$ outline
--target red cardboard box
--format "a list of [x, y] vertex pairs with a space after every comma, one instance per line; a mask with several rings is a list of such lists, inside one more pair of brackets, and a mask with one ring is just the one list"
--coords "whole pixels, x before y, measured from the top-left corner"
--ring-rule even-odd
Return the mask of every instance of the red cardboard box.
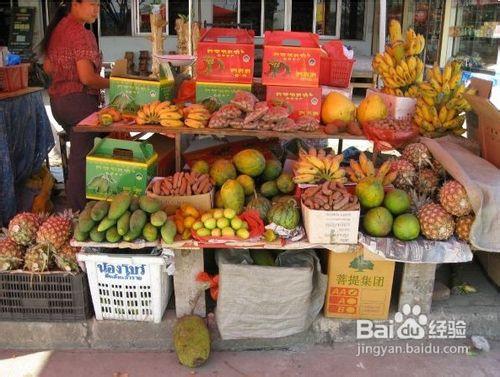
[[312, 88], [304, 87], [278, 86], [267, 86], [266, 95], [266, 100], [269, 101], [275, 99], [285, 101], [293, 107], [292, 118], [296, 118], [303, 115], [307, 115], [312, 116], [319, 120], [320, 118], [321, 107], [322, 89], [321, 87]]
[[252, 83], [254, 68], [254, 30], [221, 28], [211, 28], [203, 30], [198, 46], [197, 53], [196, 80], [202, 82]]
[[266, 31], [264, 38], [264, 47], [262, 77], [262, 84], [267, 85], [295, 86], [306, 87], [316, 87], [319, 85], [320, 67], [320, 54], [319, 36], [312, 33], [275, 31]]

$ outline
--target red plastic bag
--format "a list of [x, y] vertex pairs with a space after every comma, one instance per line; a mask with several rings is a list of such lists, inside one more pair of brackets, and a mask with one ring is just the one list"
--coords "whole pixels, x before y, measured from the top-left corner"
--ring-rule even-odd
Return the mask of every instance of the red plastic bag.
[[413, 122], [411, 122], [411, 127], [404, 129], [397, 130], [389, 128], [380, 128], [377, 122], [367, 122], [363, 124], [363, 132], [368, 139], [374, 142], [376, 150], [380, 151], [396, 149], [401, 147], [417, 138], [419, 135], [419, 130], [417, 125]]
[[196, 89], [196, 81], [194, 80], [183, 80], [178, 89], [177, 97], [172, 101], [177, 104], [187, 102], [195, 103]]
[[342, 60], [349, 60], [344, 54], [342, 41], [338, 40], [333, 40], [323, 45], [322, 46], [323, 50], [325, 50], [330, 58], [332, 58]]

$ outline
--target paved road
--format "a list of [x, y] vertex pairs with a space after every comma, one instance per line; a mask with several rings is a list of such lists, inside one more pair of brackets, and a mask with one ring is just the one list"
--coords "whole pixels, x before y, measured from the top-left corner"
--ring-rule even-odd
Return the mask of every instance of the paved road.
[[[318, 346], [292, 351], [269, 351], [217, 352], [212, 354], [210, 360], [202, 367], [192, 371], [178, 364], [175, 354], [166, 352], [131, 352], [85, 351], [48, 351], [42, 352], [0, 351], [0, 377], [167, 377], [171, 376], [250, 377], [272, 377], [279, 376], [294, 377], [353, 376], [382, 377], [399, 375], [428, 377], [440, 376], [467, 377], [500, 376], [500, 343], [491, 343], [492, 350], [488, 353], [457, 355], [425, 355], [387, 354], [383, 357], [370, 355], [357, 355], [359, 349], [357, 344], [336, 344], [332, 347]], [[376, 351], [383, 352], [382, 347]]]

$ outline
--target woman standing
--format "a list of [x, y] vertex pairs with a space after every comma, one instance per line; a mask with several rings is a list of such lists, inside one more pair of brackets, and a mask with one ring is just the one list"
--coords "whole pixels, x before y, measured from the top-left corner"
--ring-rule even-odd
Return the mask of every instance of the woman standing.
[[66, 187], [66, 193], [70, 206], [75, 210], [81, 210], [85, 204], [85, 170], [86, 156], [93, 147], [94, 139], [98, 134], [73, 132], [73, 127], [89, 115], [98, 110], [99, 102], [99, 90], [109, 88], [109, 80], [99, 76], [102, 60], [94, 34], [85, 28], [85, 24], [90, 24], [96, 21], [99, 14], [99, 0], [63, 0], [59, 5], [55, 16], [47, 28], [45, 36], [41, 44], [43, 53], [45, 54], [44, 69], [51, 78], [51, 84], [48, 90], [52, 112], [56, 120], [68, 134], [71, 145], [69, 160], [69, 175]]

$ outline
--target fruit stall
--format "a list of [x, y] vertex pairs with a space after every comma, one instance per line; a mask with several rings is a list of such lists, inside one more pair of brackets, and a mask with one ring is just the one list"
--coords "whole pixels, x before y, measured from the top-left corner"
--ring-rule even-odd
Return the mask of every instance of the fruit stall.
[[[398, 22], [390, 22], [390, 43], [372, 62], [384, 85], [369, 91], [357, 108], [340, 88], [330, 88], [323, 96], [319, 61], [328, 56], [313, 33], [267, 32], [264, 41], [264, 92], [252, 93], [253, 46], [244, 35], [234, 35], [235, 45], [221, 46], [210, 33], [202, 34], [196, 68], [204, 81], [197, 81], [189, 102], [162, 91], [155, 101], [145, 101], [139, 85], [134, 88], [137, 96], [117, 94], [109, 105], [77, 125], [75, 132], [113, 132], [127, 137], [97, 139], [87, 158], [87, 205], [81, 213], [42, 215], [21, 212], [9, 223], [8, 236], [0, 242], [0, 265], [3, 279], [10, 274], [42, 276], [40, 284], [53, 275], [80, 277], [85, 271], [96, 318], [160, 322], [173, 291], [176, 315], [190, 326], [205, 327], [196, 315], [206, 317], [208, 304], [216, 305], [216, 321], [223, 339], [280, 337], [304, 331], [322, 310], [326, 317], [388, 319], [396, 261], [404, 264], [398, 306], [420, 304], [423, 313], [430, 312], [436, 264], [468, 262], [473, 258], [471, 247], [497, 253], [500, 191], [497, 167], [468, 150], [463, 125], [474, 90], [463, 85], [460, 64], [450, 61], [443, 70], [436, 66], [426, 69], [420, 57], [426, 41], [410, 29], [404, 35]], [[174, 140], [175, 170], [158, 174], [161, 158], [151, 143], [129, 135], [157, 133]], [[219, 139], [219, 148], [206, 147], [194, 152], [188, 150], [195, 137]], [[371, 142], [368, 151], [342, 147], [341, 140]], [[287, 38], [296, 40], [300, 47], [283, 45]], [[82, 312], [88, 313], [88, 295], [78, 301], [87, 303]], [[326, 142], [332, 139], [340, 140], [335, 149]], [[13, 297], [1, 285], [1, 295]], [[218, 29], [216, 35], [234, 32]], [[238, 142], [225, 142], [235, 136]]]

